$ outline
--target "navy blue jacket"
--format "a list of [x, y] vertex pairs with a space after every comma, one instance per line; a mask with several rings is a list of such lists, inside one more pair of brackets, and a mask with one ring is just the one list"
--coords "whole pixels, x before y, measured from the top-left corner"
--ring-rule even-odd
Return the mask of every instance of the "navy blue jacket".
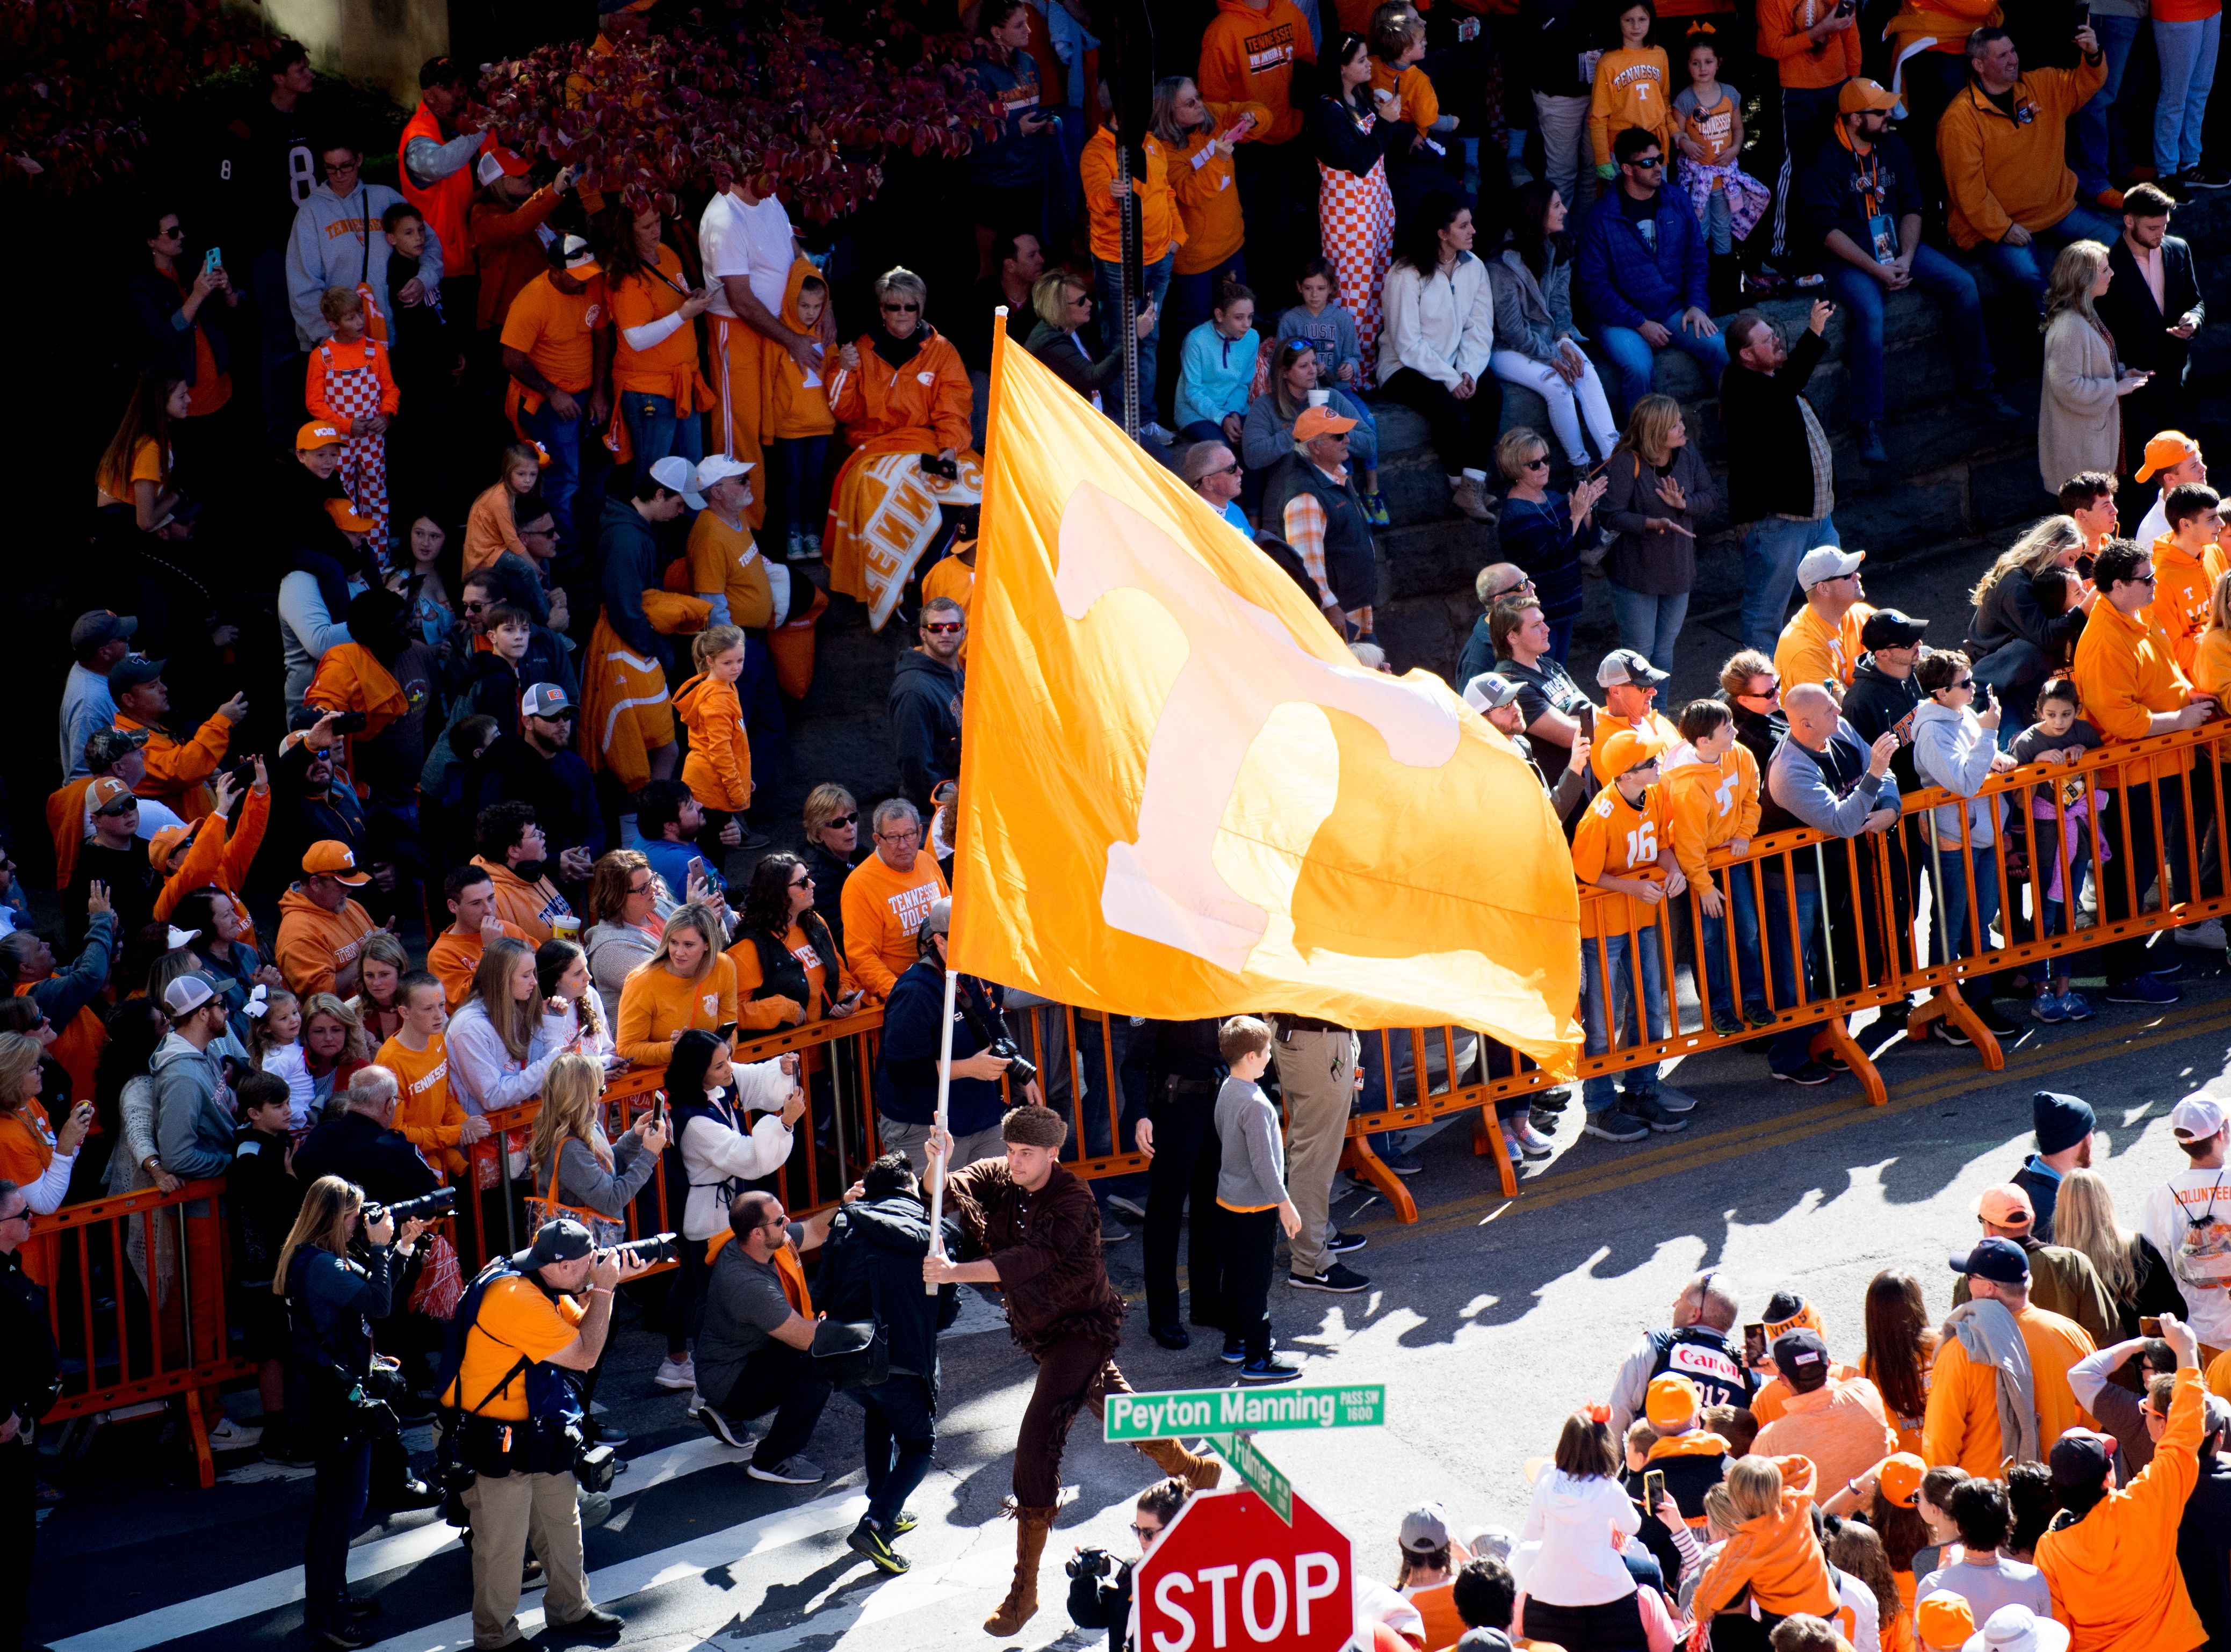
[[229, 365], [229, 340], [223, 326], [204, 325], [215, 314], [223, 313], [225, 300], [213, 291], [190, 323], [181, 326], [184, 292], [172, 278], [151, 264], [134, 276], [129, 288], [129, 301], [145, 345], [143, 365], [149, 369], [175, 372], [191, 386], [194, 382], [197, 357], [195, 341], [197, 330], [208, 339], [216, 371], [224, 373]]
[[[1798, 209], [1809, 236], [1821, 242], [1831, 230], [1840, 229], [1864, 251], [1872, 246], [1865, 198], [1869, 169], [1860, 158], [1832, 133], [1798, 182]], [[1874, 143], [1870, 154], [1879, 200], [1892, 222], [1893, 234], [1900, 219], [1923, 211], [1913, 162], [1902, 138], [1887, 132]]]
[[[899, 976], [885, 1006], [876, 1090], [877, 1112], [898, 1122], [926, 1126], [934, 1121], [944, 980], [942, 969], [933, 960], [922, 960]], [[955, 1077], [948, 1087], [948, 1127], [955, 1139], [992, 1128], [1001, 1121], [1006, 1105], [997, 1081]], [[986, 1044], [957, 1003], [952, 1030], [952, 1058], [956, 1063], [982, 1050]], [[973, 994], [978, 1016], [989, 1030], [996, 1030], [996, 1000], [985, 983], [963, 976], [958, 986], [961, 994]]]
[[603, 568], [600, 584], [605, 615], [614, 634], [632, 651], [665, 665], [667, 654], [642, 604], [643, 591], [658, 587], [660, 567], [658, 543], [653, 529], [627, 498], [606, 497], [598, 527], [598, 549]]
[[1583, 305], [1598, 324], [1637, 328], [1645, 321], [1661, 321], [1689, 307], [1710, 310], [1706, 290], [1707, 248], [1686, 194], [1662, 187], [1655, 202], [1656, 249], [1649, 248], [1622, 208], [1618, 184], [1601, 197], [1582, 226], [1576, 257], [1576, 285]]

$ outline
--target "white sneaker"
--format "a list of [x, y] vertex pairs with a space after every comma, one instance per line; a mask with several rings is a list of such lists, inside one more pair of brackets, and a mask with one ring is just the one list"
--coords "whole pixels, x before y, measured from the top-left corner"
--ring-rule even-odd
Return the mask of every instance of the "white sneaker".
[[1165, 447], [1173, 445], [1176, 440], [1176, 433], [1154, 421], [1148, 421], [1141, 425], [1138, 433], [1141, 440]]
[[1546, 1158], [1555, 1152], [1555, 1144], [1550, 1139], [1532, 1128], [1530, 1122], [1521, 1117], [1506, 1122], [1504, 1130], [1506, 1144], [1529, 1158]]
[[696, 1383], [692, 1357], [686, 1353], [679, 1361], [669, 1358], [663, 1360], [656, 1372], [655, 1381], [659, 1387], [674, 1391], [689, 1391], [695, 1390]]
[[260, 1428], [241, 1424], [227, 1415], [208, 1431], [208, 1442], [211, 1451], [228, 1451], [242, 1450], [256, 1447], [263, 1432]]
[[2180, 927], [2174, 933], [2173, 939], [2177, 945], [2194, 948], [2221, 951], [2227, 947], [2226, 931], [2221, 920], [2210, 919]]
[[693, 1387], [686, 1408], [686, 1414], [694, 1419], [698, 1416], [704, 1404], [701, 1391]]

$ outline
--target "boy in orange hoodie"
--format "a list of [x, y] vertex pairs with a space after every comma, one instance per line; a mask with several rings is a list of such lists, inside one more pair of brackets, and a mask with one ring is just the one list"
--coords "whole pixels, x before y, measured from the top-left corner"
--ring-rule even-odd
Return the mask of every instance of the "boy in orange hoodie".
[[2150, 545], [2156, 576], [2155, 596], [2147, 615], [2169, 640], [2176, 663], [2190, 677], [2202, 635], [2208, 629], [2214, 590], [2227, 568], [2223, 552], [2218, 547], [2220, 497], [2205, 485], [2187, 483], [2170, 487], [2163, 503], [2169, 530]]
[[[769, 506], [778, 517], [765, 523], [771, 542], [779, 536], [787, 562], [811, 561], [820, 557], [819, 526], [825, 504], [822, 488], [829, 441], [837, 428], [829, 404], [825, 377], [818, 371], [809, 373], [786, 353], [775, 365], [770, 378], [766, 446], [766, 482], [774, 494]], [[818, 339], [829, 300], [827, 287], [811, 261], [795, 260], [788, 277], [781, 318], [785, 325], [809, 339]]]
[[399, 407], [400, 394], [391, 371], [386, 345], [369, 337], [369, 321], [363, 296], [356, 287], [332, 287], [321, 294], [319, 311], [334, 331], [309, 357], [305, 397], [311, 419], [331, 423], [346, 438], [338, 476], [357, 513], [374, 522], [373, 544], [384, 558], [389, 538], [385, 435]]
[[698, 634], [691, 646], [697, 673], [674, 694], [675, 709], [689, 732], [689, 748], [681, 777], [705, 813], [704, 838], [715, 842], [731, 817], [742, 815], [748, 807], [753, 788], [752, 761], [735, 685], [746, 665], [746, 638], [742, 630], [734, 625], [715, 625]]
[[1744, 1019], [1754, 1028], [1772, 1023], [1763, 990], [1756, 895], [1746, 868], [1736, 866], [1716, 874], [1707, 865], [1711, 852], [1726, 848], [1737, 856], [1746, 854], [1761, 817], [1761, 780], [1755, 756], [1737, 741], [1731, 713], [1723, 702], [1710, 699], [1694, 701], [1682, 712], [1679, 725], [1684, 744], [1663, 761], [1663, 774], [1675, 857], [1694, 894], [1702, 920], [1698, 949], [1714, 1030], [1725, 1037], [1744, 1030], [1735, 1012], [1725, 933], [1732, 907], [1737, 975], [1741, 984]]

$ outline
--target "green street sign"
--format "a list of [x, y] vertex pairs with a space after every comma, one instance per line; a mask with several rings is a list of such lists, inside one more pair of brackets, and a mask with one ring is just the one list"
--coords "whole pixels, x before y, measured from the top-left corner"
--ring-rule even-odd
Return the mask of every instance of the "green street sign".
[[1128, 1442], [1173, 1436], [1379, 1426], [1386, 1421], [1386, 1391], [1383, 1384], [1330, 1387], [1295, 1387], [1265, 1390], [1238, 1388], [1108, 1395], [1105, 1404], [1104, 1438], [1110, 1442]]
[[1214, 1447], [1245, 1482], [1289, 1527], [1292, 1523], [1293, 1496], [1290, 1481], [1257, 1451], [1249, 1435], [1214, 1437]]

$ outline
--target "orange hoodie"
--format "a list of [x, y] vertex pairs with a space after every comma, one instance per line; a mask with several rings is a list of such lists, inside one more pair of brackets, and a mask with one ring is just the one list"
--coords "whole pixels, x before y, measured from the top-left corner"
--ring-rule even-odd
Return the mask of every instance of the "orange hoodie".
[[1691, 1608], [1700, 1632], [1708, 1629], [1711, 1617], [1735, 1600], [1746, 1584], [1761, 1611], [1778, 1614], [1805, 1613], [1829, 1619], [1833, 1614], [1839, 1599], [1824, 1554], [1814, 1534], [1810, 1513], [1816, 1475], [1811, 1461], [1801, 1455], [1774, 1459], [1783, 1477], [1782, 1507], [1776, 1513], [1753, 1518], [1740, 1526], [1699, 1581]]
[[[2127, 616], [2108, 601], [2096, 603], [2076, 648], [2072, 671], [2086, 716], [2108, 745], [2146, 738], [2152, 713], [2175, 712], [2189, 703], [2191, 687], [2177, 663], [2170, 640], [2144, 610]], [[2119, 767], [2132, 785], [2180, 776], [2191, 765], [2191, 752], [2188, 749], [2166, 752]], [[2102, 789], [2116, 784], [2117, 768], [2098, 770], [2096, 782]]]
[[1192, 132], [1184, 145], [1167, 150], [1166, 167], [1174, 193], [1185, 236], [1172, 264], [1175, 274], [1198, 274], [1220, 268], [1239, 249], [1245, 235], [1233, 158], [1215, 151], [1215, 137], [1229, 130], [1243, 114], [1252, 117], [1254, 131], [1269, 126], [1271, 112], [1258, 103], [1206, 105], [1212, 120], [1208, 130]]
[[2023, 72], [2011, 92], [2018, 119], [2007, 116], [1971, 79], [1958, 91], [1938, 124], [1937, 140], [1950, 203], [1947, 225], [1955, 242], [1963, 250], [2001, 241], [2014, 223], [2033, 232], [2060, 223], [2075, 203], [2077, 178], [2064, 158], [2066, 119], [2103, 86], [2108, 70], [2104, 57], [2097, 66], [2081, 61], [2074, 69], [2046, 68]]
[[339, 971], [359, 958], [364, 939], [377, 927], [361, 905], [349, 899], [339, 912], [330, 912], [315, 903], [298, 884], [289, 887], [279, 900], [280, 921], [275, 945], [275, 961], [291, 991], [302, 999], [315, 992], [334, 992]]
[[663, 1067], [670, 1058], [674, 1042], [681, 1032], [693, 1028], [711, 1030], [737, 1019], [736, 965], [727, 954], [715, 954], [708, 973], [694, 980], [676, 976], [663, 965], [641, 965], [625, 978], [618, 1006], [615, 1036], [618, 1053], [640, 1066]]
[[1598, 62], [1593, 83], [1589, 122], [1592, 152], [1597, 157], [1611, 157], [1613, 139], [1625, 128], [1639, 128], [1654, 134], [1665, 152], [1672, 152], [1674, 123], [1667, 53], [1655, 46], [1635, 49], [1621, 48], [1606, 52]]
[[530, 884], [507, 866], [476, 855], [470, 863], [487, 871], [495, 887], [496, 915], [522, 934], [530, 945], [538, 946], [552, 938], [551, 918], [572, 915], [572, 908], [546, 875]]
[[400, 1094], [391, 1126], [414, 1144], [430, 1166], [452, 1177], [464, 1173], [468, 1164], [460, 1149], [464, 1109], [448, 1087], [445, 1036], [436, 1032], [423, 1052], [413, 1052], [397, 1037], [390, 1037], [379, 1047], [374, 1062], [396, 1075]]
[[1247, 0], [1218, 0], [1218, 14], [1204, 33], [1196, 84], [1202, 98], [1212, 103], [1258, 102], [1271, 112], [1269, 125], [1251, 134], [1249, 141], [1285, 143], [1300, 134], [1303, 115], [1291, 105], [1290, 90], [1295, 61], [1316, 62], [1316, 49], [1308, 22], [1290, 0], [1269, 0], [1263, 6], [1250, 5]]
[[[1143, 142], [1148, 175], [1130, 180], [1140, 202], [1141, 264], [1151, 265], [1188, 238], [1172, 183], [1170, 151], [1151, 134]], [[1122, 257], [1121, 223], [1117, 200], [1109, 192], [1116, 177], [1116, 138], [1112, 131], [1103, 126], [1084, 145], [1079, 166], [1090, 219], [1091, 255], [1097, 260], [1115, 262]]]
[[1755, 756], [1738, 741], [1716, 765], [1692, 760], [1662, 770], [1662, 785], [1667, 798], [1673, 849], [1685, 875], [1691, 883], [1701, 887], [1708, 874], [1707, 856], [1732, 841], [1756, 836], [1761, 813], [1761, 780]]
[[359, 743], [375, 739], [390, 726], [411, 713], [411, 702], [391, 671], [363, 644], [352, 642], [331, 647], [320, 659], [304, 701], [327, 711], [363, 713], [366, 720], [364, 729], [346, 737], [345, 767], [360, 798], [370, 798], [370, 786], [359, 778], [354, 754]]
[[2224, 553], [2211, 541], [2197, 558], [2178, 547], [2172, 535], [2163, 534], [2157, 539], [2150, 549], [2157, 578], [2154, 599], [2147, 617], [2164, 633], [2180, 669], [2190, 677], [2200, 638], [2208, 627], [2214, 588], [2225, 571]]
[[152, 909], [152, 917], [167, 920], [185, 894], [204, 887], [214, 887], [229, 896], [242, 927], [240, 939], [251, 946], [256, 945], [253, 921], [236, 892], [242, 887], [266, 830], [271, 798], [268, 784], [250, 787], [238, 823], [228, 836], [222, 820], [197, 824], [184, 860], [167, 878]]
[[1756, 47], [1760, 55], [1775, 60], [1783, 88], [1828, 88], [1861, 73], [1861, 32], [1858, 24], [1829, 35], [1816, 47], [1806, 31], [1832, 14], [1837, 0], [1760, 0], [1756, 7]]
[[143, 723], [120, 713], [113, 726], [127, 732], [145, 731], [149, 737], [142, 749], [146, 776], [134, 790], [137, 796], [165, 802], [188, 822], [209, 813], [214, 801], [207, 782], [226, 755], [232, 725], [221, 714], [211, 716], [188, 742], [182, 743], [160, 726]]
[[2206, 1642], [2207, 1632], [2191, 1604], [2178, 1562], [2177, 1539], [2183, 1508], [2197, 1479], [2196, 1449], [2203, 1432], [2203, 1393], [2197, 1371], [2179, 1369], [2164, 1430], [2150, 1464], [2127, 1485], [2115, 1490], [2076, 1524], [2048, 1531], [2038, 1542], [2034, 1560], [2050, 1587], [2053, 1617], [2072, 1632], [2069, 1652], [2186, 1652]]
[[[426, 952], [425, 967], [442, 984], [448, 1010], [453, 1015], [471, 994], [472, 978], [484, 954], [485, 939], [478, 930], [460, 937], [452, 925], [436, 936]], [[521, 941], [531, 949], [537, 945], [521, 928], [498, 919], [507, 938]]]
[[689, 746], [681, 776], [701, 806], [739, 815], [747, 808], [753, 790], [750, 751], [742, 724], [740, 703], [734, 685], [705, 673], [690, 678], [674, 695], [673, 704], [689, 734]]
[[[801, 439], [829, 436], [835, 430], [835, 421], [828, 403], [826, 374], [816, 375], [819, 382], [808, 385], [804, 371], [786, 352], [773, 353], [773, 370], [767, 376], [767, 422], [765, 432], [773, 439]], [[799, 303], [801, 286], [807, 278], [820, 279], [818, 272], [808, 259], [795, 259], [788, 275], [779, 319], [794, 331], [811, 334], [799, 318]]]
[[878, 855], [871, 854], [847, 877], [841, 900], [846, 960], [857, 982], [878, 1003], [887, 998], [897, 978], [919, 957], [915, 935], [930, 907], [950, 893], [934, 859], [919, 853], [908, 873], [895, 872]]

